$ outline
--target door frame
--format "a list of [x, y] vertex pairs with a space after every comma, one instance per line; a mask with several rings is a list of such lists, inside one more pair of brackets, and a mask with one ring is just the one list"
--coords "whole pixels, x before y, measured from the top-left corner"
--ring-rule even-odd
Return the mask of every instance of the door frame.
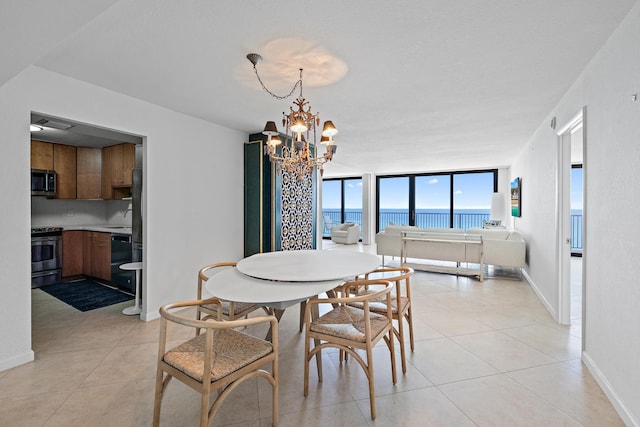
[[585, 105], [576, 115], [557, 131], [558, 145], [557, 158], [558, 162], [557, 171], [556, 211], [557, 265], [558, 300], [558, 323], [569, 326], [571, 322], [571, 288], [570, 271], [571, 243], [570, 239], [571, 233], [570, 205], [571, 147], [571, 134], [577, 127], [582, 126], [583, 132], [582, 145], [583, 157], [582, 161], [583, 173], [583, 209], [582, 234], [582, 332], [582, 344], [583, 350], [585, 345], [585, 332], [586, 280], [587, 238], [586, 234], [587, 196], [586, 185], [587, 179], [587, 111]]

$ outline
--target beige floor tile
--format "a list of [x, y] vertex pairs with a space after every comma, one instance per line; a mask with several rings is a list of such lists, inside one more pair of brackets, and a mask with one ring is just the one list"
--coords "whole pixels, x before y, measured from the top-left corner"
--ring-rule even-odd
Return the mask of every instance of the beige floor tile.
[[558, 330], [545, 325], [533, 325], [519, 328], [507, 329], [502, 330], [501, 332], [526, 344], [558, 360], [562, 360], [579, 359], [581, 355], [581, 340], [563, 331]]
[[64, 333], [58, 334], [54, 338], [50, 334], [46, 339], [46, 344], [39, 350], [46, 352], [62, 352], [91, 349], [106, 348], [111, 348], [119, 342], [123, 334], [126, 334], [134, 325], [128, 325], [124, 327], [115, 327], [105, 326], [97, 328], [87, 327], [72, 327], [64, 329]]
[[433, 309], [419, 315], [419, 321], [432, 328], [444, 336], [453, 336], [469, 334], [480, 332], [489, 331], [493, 329], [489, 326], [484, 324], [473, 317], [473, 315], [463, 311], [459, 311], [452, 309]]
[[451, 401], [475, 423], [479, 426], [527, 426], [582, 426], [579, 422], [551, 405], [505, 375], [495, 375], [487, 377], [443, 385], [438, 387]]
[[[298, 427], [302, 426], [309, 427], [369, 427], [368, 418], [369, 420], [368, 407], [366, 415], [362, 413], [355, 402], [349, 402], [328, 406], [311, 408], [300, 411], [282, 414], [280, 417], [279, 427]], [[264, 420], [262, 426], [269, 426], [268, 420]]]
[[510, 377], [530, 390], [538, 396], [586, 425], [593, 426], [625, 426], [596, 382], [585, 369], [567, 369], [566, 364], [559, 363], [508, 373]]
[[43, 425], [47, 427], [90, 426], [100, 427], [119, 426], [134, 426], [151, 425], [153, 404], [153, 381], [148, 380], [144, 381], [135, 381], [92, 387], [77, 388], [49, 420]]
[[[279, 385], [279, 410], [281, 414], [293, 413], [302, 410], [307, 410], [349, 402], [354, 400], [349, 390], [348, 384], [332, 363], [328, 354], [323, 354], [323, 381], [319, 383], [315, 359], [310, 362], [309, 385], [309, 395], [304, 397], [304, 349], [293, 353], [279, 357], [280, 372]], [[258, 385], [261, 405], [261, 417], [267, 417], [271, 415], [270, 397], [271, 393], [271, 386], [265, 381], [259, 381]]]
[[432, 384], [441, 384], [473, 378], [496, 374], [499, 371], [448, 338], [418, 342], [411, 362]]
[[501, 332], [495, 331], [455, 337], [451, 339], [482, 360], [503, 372], [551, 363], [557, 361], [549, 356]]
[[34, 394], [20, 397], [0, 398], [0, 425], [7, 426], [42, 426], [53, 413], [59, 408], [72, 392], [73, 391], [56, 391], [55, 393], [39, 394]]
[[81, 386], [86, 387], [145, 379], [154, 379], [156, 374], [158, 346], [156, 343], [143, 343], [143, 344], [114, 347], [110, 353], [100, 363], [95, 369], [84, 381]]
[[[482, 425], [622, 425], [621, 421], [579, 358], [581, 328], [575, 318], [572, 326], [557, 325], [526, 282], [497, 276], [481, 282], [474, 278], [416, 271], [411, 281], [416, 339], [415, 353], [407, 349], [408, 371], [403, 377], [397, 356], [398, 384], [392, 385], [388, 349], [381, 343], [374, 350], [375, 377], [378, 420], [370, 420], [367, 383], [363, 371], [354, 359], [339, 364], [337, 350], [323, 351], [324, 382], [318, 382], [314, 360], [311, 365], [309, 397], [303, 395], [304, 334], [298, 332], [299, 306], [287, 309], [280, 324], [280, 378], [279, 409], [281, 426], [467, 425], [471, 422]], [[150, 426], [152, 415], [159, 321], [143, 322], [136, 317], [122, 316], [121, 311], [129, 302], [82, 313], [37, 289], [32, 291], [32, 338], [36, 361], [0, 373], [0, 425], [57, 426]], [[250, 379], [232, 392], [214, 421], [213, 426], [264, 427], [271, 425], [271, 387], [262, 379]], [[198, 425], [199, 394], [174, 379], [168, 387], [163, 403], [162, 426]], [[169, 347], [192, 337], [193, 330], [169, 328]], [[375, 245], [335, 246], [343, 249], [375, 252]], [[266, 328], [248, 328], [244, 332], [264, 337]], [[516, 368], [506, 376], [499, 370]], [[189, 317], [194, 316], [193, 310], [182, 313]]]
[[[475, 425], [470, 419], [439, 391], [434, 387], [386, 395], [376, 398], [376, 408], [377, 416], [375, 421], [370, 424], [375, 425], [401, 427], [426, 426], [435, 427], [440, 426], [447, 427], [451, 426], [462, 427]], [[357, 402], [362, 412], [368, 414], [370, 407], [368, 398]]]
[[[375, 395], [378, 396], [432, 386], [431, 382], [414, 367], [411, 362], [411, 352], [407, 356], [407, 373], [403, 375], [401, 367], [399, 348], [396, 348], [396, 365], [397, 383], [393, 385], [391, 370], [390, 355], [388, 347], [375, 347], [373, 354], [374, 378]], [[347, 384], [349, 391], [355, 400], [369, 398], [369, 390], [367, 377], [361, 366], [353, 358], [340, 362], [338, 353], [335, 353], [326, 358], [336, 367], [341, 380]], [[358, 353], [366, 360], [366, 354], [362, 351]]]
[[9, 370], [6, 375], [0, 378], [0, 397], [14, 397], [47, 392], [54, 392], [60, 390], [71, 390], [77, 388], [84, 380], [110, 352], [110, 347], [94, 350], [84, 350], [54, 353], [37, 353], [35, 361]]

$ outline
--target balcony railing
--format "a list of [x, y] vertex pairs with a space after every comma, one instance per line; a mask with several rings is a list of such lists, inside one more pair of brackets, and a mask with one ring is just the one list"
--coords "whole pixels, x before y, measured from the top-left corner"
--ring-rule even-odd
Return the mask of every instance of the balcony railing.
[[574, 252], [582, 252], [582, 220], [583, 216], [580, 214], [571, 214], [571, 250]]
[[[423, 228], [449, 228], [450, 213], [434, 213], [416, 212], [416, 226]], [[490, 219], [490, 214], [474, 213], [456, 213], [454, 215], [454, 228], [466, 229], [473, 228], [478, 228], [483, 226], [483, 221]], [[571, 250], [579, 253], [582, 249], [582, 220], [583, 216], [580, 214], [571, 214]], [[409, 224], [409, 216], [408, 212], [391, 211], [393, 212], [380, 212], [380, 230], [384, 229], [389, 223], [400, 224]], [[341, 221], [340, 209], [323, 209], [323, 217], [327, 219], [323, 223], [323, 237], [330, 237], [330, 230], [328, 227], [327, 220], [333, 225], [338, 225]], [[345, 211], [345, 222], [351, 222], [356, 223], [362, 228], [362, 211], [352, 211]]]

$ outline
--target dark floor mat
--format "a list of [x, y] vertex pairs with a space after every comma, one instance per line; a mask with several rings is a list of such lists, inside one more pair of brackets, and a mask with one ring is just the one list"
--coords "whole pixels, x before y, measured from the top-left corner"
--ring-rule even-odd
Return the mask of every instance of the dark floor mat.
[[133, 296], [116, 289], [111, 288], [89, 279], [57, 284], [40, 287], [41, 290], [51, 295], [81, 311], [88, 311], [108, 306], [133, 299]]

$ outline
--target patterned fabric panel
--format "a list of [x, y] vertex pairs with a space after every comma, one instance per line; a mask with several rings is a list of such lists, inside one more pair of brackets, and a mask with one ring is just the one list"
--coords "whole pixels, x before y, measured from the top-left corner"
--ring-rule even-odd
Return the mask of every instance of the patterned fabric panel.
[[[311, 332], [312, 331], [360, 342], [365, 342], [365, 322], [364, 311], [360, 309], [348, 306], [340, 306], [322, 316], [310, 325]], [[389, 325], [389, 321], [386, 316], [370, 313], [372, 337], [376, 335]]]
[[[242, 317], [260, 308], [260, 306], [256, 304], [246, 303], [240, 303], [236, 302], [234, 305], [234, 318]], [[230, 316], [230, 303], [227, 301], [221, 301], [223, 315]], [[217, 313], [218, 306], [214, 304], [204, 305], [203, 303], [202, 307], [212, 312]]]
[[[272, 352], [272, 345], [268, 342], [231, 329], [214, 330], [213, 337], [213, 360], [211, 374], [211, 381], [215, 381], [226, 376]], [[200, 335], [170, 350], [164, 356], [164, 361], [170, 365], [199, 381], [203, 381], [203, 376], [205, 352], [205, 333]]]
[[[370, 311], [381, 313], [386, 313], [386, 298], [383, 297], [370, 301], [369, 305]], [[398, 299], [394, 296], [391, 301], [392, 311], [393, 315], [398, 313]], [[401, 310], [404, 311], [410, 301], [408, 297], [399, 297]], [[362, 308], [364, 304], [361, 302], [355, 302], [349, 304], [354, 307]]]
[[295, 173], [291, 174], [282, 169], [282, 187], [281, 192], [282, 196], [281, 211], [281, 246], [282, 250], [294, 250], [313, 249], [313, 181], [310, 174], [305, 174], [302, 180], [299, 180]]

